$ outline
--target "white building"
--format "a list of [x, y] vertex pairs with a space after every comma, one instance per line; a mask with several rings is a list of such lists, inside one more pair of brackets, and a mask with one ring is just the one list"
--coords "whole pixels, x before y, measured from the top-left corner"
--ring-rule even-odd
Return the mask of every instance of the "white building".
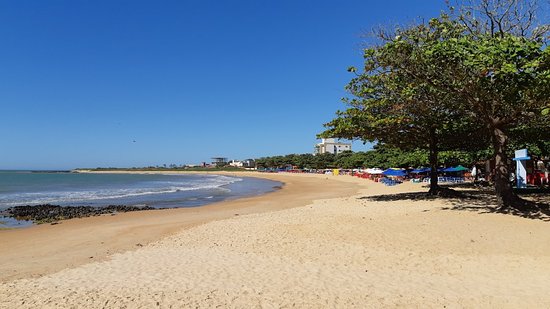
[[237, 167], [243, 167], [243, 162], [241, 161], [235, 160], [231, 160], [229, 163], [230, 166]]
[[351, 143], [347, 143], [339, 142], [337, 139], [333, 138], [325, 138], [327, 139], [322, 139], [322, 142], [316, 145], [315, 148], [315, 154], [319, 154], [328, 153], [337, 154], [346, 151], [350, 151], [353, 149], [351, 148], [352, 144]]
[[229, 163], [230, 166], [239, 167], [250, 168], [254, 168], [255, 166], [255, 160], [253, 159], [247, 159], [242, 161], [236, 160], [231, 160]]

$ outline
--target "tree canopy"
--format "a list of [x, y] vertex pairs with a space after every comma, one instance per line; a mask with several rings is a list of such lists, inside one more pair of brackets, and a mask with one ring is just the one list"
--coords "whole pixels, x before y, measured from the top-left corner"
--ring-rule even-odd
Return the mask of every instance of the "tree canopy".
[[[424, 167], [429, 165], [429, 151], [418, 149], [405, 151], [397, 148], [382, 144], [378, 144], [371, 150], [363, 152], [355, 152], [347, 151], [337, 154], [326, 153], [321, 155], [303, 154], [293, 154], [282, 156], [263, 157], [255, 160], [258, 168], [276, 168], [295, 167], [301, 169], [323, 169], [340, 168], [344, 169], [367, 168], [411, 168]], [[447, 167], [459, 165], [470, 166], [478, 161], [487, 159], [491, 155], [485, 151], [473, 152], [471, 151], [441, 151], [439, 158], [439, 163], [443, 166]]]
[[324, 137], [343, 137], [360, 139], [364, 141], [375, 141], [403, 149], [425, 149], [430, 151], [429, 159], [432, 172], [432, 178], [430, 191], [433, 195], [438, 193], [437, 181], [438, 153], [442, 150], [476, 150], [484, 147], [483, 138], [471, 138], [482, 129], [472, 113], [464, 109], [456, 108], [459, 98], [438, 87], [434, 81], [421, 78], [427, 70], [433, 71], [438, 68], [431, 62], [432, 55], [425, 52], [427, 47], [450, 38], [453, 34], [443, 30], [434, 22], [427, 25], [421, 25], [401, 30], [396, 30], [396, 35], [391, 37], [381, 34], [384, 44], [365, 49], [364, 56], [365, 65], [360, 75], [355, 68], [348, 69], [356, 74], [346, 88], [354, 97], [344, 98], [344, 102], [350, 107], [346, 110], [337, 112], [337, 118], [325, 125], [328, 129], [320, 135]]
[[[550, 52], [546, 47], [544, 27], [533, 29], [530, 6], [522, 7], [514, 0], [495, 1], [481, 0], [478, 6], [464, 6], [452, 11], [453, 15], [444, 14], [425, 23], [410, 27], [396, 29], [392, 35], [381, 34], [382, 44], [365, 49], [364, 70], [357, 74], [355, 68], [349, 69], [356, 74], [347, 87], [352, 97], [344, 99], [349, 109], [337, 112], [337, 117], [326, 125], [328, 129], [320, 135], [327, 137], [346, 137], [378, 142], [403, 149], [420, 148], [429, 149], [432, 168], [437, 165], [437, 152], [442, 149], [478, 150], [490, 146], [494, 156], [494, 180], [499, 206], [503, 208], [517, 204], [518, 198], [513, 194], [509, 179], [510, 172], [509, 149], [511, 140], [533, 142], [543, 139], [547, 140], [550, 133], [550, 120], [548, 116], [550, 85]], [[485, 15], [478, 19], [471, 17], [476, 8]]]

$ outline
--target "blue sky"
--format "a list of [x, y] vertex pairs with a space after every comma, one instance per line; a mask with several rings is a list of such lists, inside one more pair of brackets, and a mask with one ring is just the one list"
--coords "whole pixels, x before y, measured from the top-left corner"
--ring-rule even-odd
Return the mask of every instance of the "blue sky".
[[[0, 107], [2, 118], [0, 122], [0, 169], [52, 169], [106, 166], [130, 167], [163, 164], [201, 163], [215, 156], [241, 159], [265, 156], [312, 152], [316, 134], [323, 130], [322, 124], [333, 118], [335, 110], [345, 108], [339, 99], [346, 95], [344, 88], [351, 76], [346, 67], [361, 65], [362, 34], [379, 25], [407, 24], [420, 17], [427, 18], [435, 16], [444, 8], [444, 0], [409, 1], [405, 0], [367, 1], [107, 1], [21, 1], [0, 1]], [[364, 150], [368, 147], [355, 142], [353, 150]]]

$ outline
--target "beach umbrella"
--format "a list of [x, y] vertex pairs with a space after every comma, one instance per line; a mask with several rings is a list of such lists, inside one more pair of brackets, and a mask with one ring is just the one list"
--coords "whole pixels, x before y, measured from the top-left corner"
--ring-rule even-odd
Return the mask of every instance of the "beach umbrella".
[[430, 168], [417, 168], [419, 169], [415, 169], [410, 172], [412, 173], [422, 173], [429, 172], [430, 170]]
[[458, 170], [454, 167], [448, 167], [450, 168], [446, 168], [441, 171], [445, 172], [457, 172]]
[[383, 172], [384, 171], [378, 168], [369, 168], [365, 170], [366, 173], [375, 175], [376, 174], [382, 174]]
[[469, 169], [461, 165], [459, 165], [455, 167], [456, 171], [469, 171]]
[[405, 171], [396, 169], [391, 169], [391, 168], [386, 170], [381, 173], [387, 176], [395, 176], [402, 177], [407, 175]]
[[468, 171], [469, 169], [464, 167], [460, 165], [457, 165], [459, 166], [447, 168], [442, 171], [446, 172], [457, 172]]

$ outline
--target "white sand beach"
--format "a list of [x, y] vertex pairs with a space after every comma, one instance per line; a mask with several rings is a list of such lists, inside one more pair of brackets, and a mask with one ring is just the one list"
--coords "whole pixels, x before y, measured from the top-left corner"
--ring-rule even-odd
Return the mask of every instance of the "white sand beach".
[[[154, 229], [154, 237], [136, 236], [110, 253], [93, 259], [83, 258], [49, 260], [44, 258], [30, 272], [20, 269], [20, 274], [2, 277], [0, 285], [0, 308], [213, 308], [379, 308], [383, 307], [436, 308], [550, 308], [550, 222], [481, 211], [453, 210], [448, 200], [405, 200], [383, 201], [368, 199], [369, 196], [426, 190], [417, 184], [407, 183], [392, 187], [348, 176], [267, 174], [263, 176], [287, 182], [285, 189], [264, 196], [246, 199], [223, 215], [206, 218], [188, 224], [176, 222], [185, 217], [185, 211], [169, 212], [174, 221], [148, 212], [67, 221], [55, 226], [41, 226], [22, 231], [0, 231], [0, 239], [39, 237], [34, 231], [78, 240], [79, 227], [129, 225], [132, 217], [150, 217], [170, 227], [165, 230]], [[32, 255], [40, 256], [49, 246], [41, 245], [11, 248], [1, 241], [0, 265], [32, 264]], [[56, 247], [54, 238], [51, 247], [78, 255], [63, 243]], [[98, 239], [93, 239], [87, 247], [101, 251]], [[220, 206], [202, 207], [209, 213], [220, 211]], [[119, 231], [105, 236], [123, 238], [127, 235]], [[68, 235], [55, 234], [56, 229]], [[9, 271], [3, 266], [2, 273]]]

